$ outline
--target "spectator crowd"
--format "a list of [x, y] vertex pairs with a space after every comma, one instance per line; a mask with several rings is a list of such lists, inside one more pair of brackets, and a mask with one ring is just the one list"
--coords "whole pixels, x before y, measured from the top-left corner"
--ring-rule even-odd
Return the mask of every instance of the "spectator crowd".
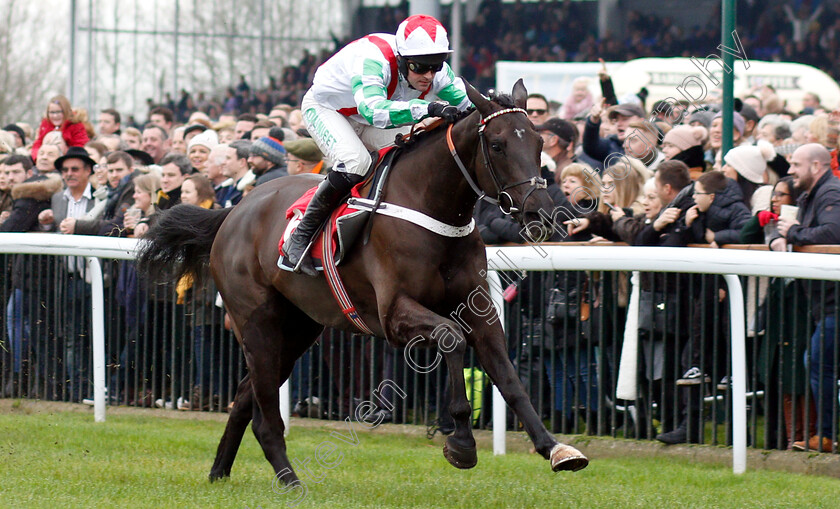
[[[152, 109], [142, 130], [123, 125], [121, 113], [110, 108], [99, 112], [97, 128], [92, 125], [85, 110], [74, 109], [65, 96], [50, 98], [37, 131], [30, 132], [26, 124], [9, 124], [0, 134], [0, 232], [55, 232], [63, 234], [142, 238], [161, 212], [181, 203], [208, 208], [233, 207], [256, 186], [289, 174], [326, 173], [329, 168], [317, 146], [301, 125], [300, 110], [282, 103], [267, 116], [244, 113], [236, 115], [221, 114], [214, 122], [203, 112], [193, 112], [185, 123], [178, 123], [172, 110], [160, 105]], [[212, 284], [194, 286], [191, 280], [181, 280], [174, 288], [149, 288], [130, 263], [121, 263], [113, 274], [121, 320], [113, 332], [127, 338], [117, 361], [123, 384], [131, 378], [149, 382], [147, 388], [129, 387], [113, 399], [144, 406], [178, 406], [183, 409], [218, 407], [222, 365], [219, 330], [224, 318]], [[11, 286], [4, 321], [12, 356], [2, 393], [7, 396], [35, 393], [77, 401], [88, 395], [89, 322], [85, 310], [90, 298], [90, 283], [83, 258], [68, 257], [59, 265], [44, 263], [34, 272], [30, 255], [17, 255], [4, 267], [3, 282]], [[172, 300], [190, 310], [191, 320], [183, 326], [189, 339], [171, 342], [168, 333], [177, 319]], [[182, 392], [183, 366], [192, 363], [194, 378]], [[48, 336], [57, 345], [49, 355], [39, 347]], [[61, 326], [53, 327], [50, 313], [58, 312]], [[57, 298], [65, 304], [59, 311], [49, 304]], [[153, 385], [155, 377], [172, 381], [166, 389], [163, 383]], [[191, 398], [175, 396], [189, 391]], [[153, 359], [164, 360], [162, 368]]]
[[[757, 87], [735, 101], [731, 149], [723, 154], [721, 104], [647, 103], [643, 94], [618, 101], [606, 71], [590, 78], [601, 84], [601, 96], [592, 96], [585, 78], [559, 103], [537, 93], [528, 97], [526, 111], [543, 140], [542, 169], [557, 209], [567, 213], [557, 220], [554, 242], [611, 240], [647, 246], [766, 244], [773, 252], [813, 244], [840, 244], [840, 162], [838, 154], [839, 113], [821, 105], [818, 89], [805, 94], [801, 111], [790, 111], [771, 86]], [[255, 187], [287, 174], [327, 173], [330, 164], [307, 133], [298, 104], [319, 59], [308, 53], [298, 66], [285, 69], [280, 80], [254, 92], [244, 77], [218, 102], [183, 90], [179, 99], [152, 105], [142, 127], [111, 108], [98, 112], [97, 123], [63, 96], [49, 98], [37, 129], [22, 123], [8, 124], [0, 134], [0, 232], [57, 232], [62, 234], [143, 237], [160, 213], [181, 202], [207, 208], [233, 207]], [[608, 352], [623, 341], [625, 328], [638, 325], [642, 399], [660, 414], [641, 417], [647, 429], [665, 444], [703, 441], [702, 397], [709, 383], [728, 388], [726, 292], [717, 276], [642, 274], [634, 281], [627, 274], [557, 273], [526, 285], [511, 301], [522, 327], [511, 334], [538, 358], [517, 358], [520, 373], [538, 399], [543, 381], [552, 388], [551, 419], [557, 432], [577, 430], [580, 407], [588, 431], [603, 432], [600, 408], [614, 392], [619, 360]], [[783, 431], [771, 440], [781, 448], [836, 451], [835, 284], [809, 285], [773, 278], [753, 281], [757, 304], [750, 317], [761, 360], [751, 366], [766, 386], [766, 416]], [[174, 287], [149, 288], [129, 263], [121, 263], [114, 275], [126, 338], [118, 362], [122, 379], [163, 377], [180, 381], [164, 387], [129, 386], [114, 398], [141, 406], [168, 406], [190, 409], [219, 406], [219, 378], [227, 376], [214, 333], [225, 320], [212, 284], [181, 280]], [[626, 19], [627, 40], [596, 39], [585, 24], [573, 23], [579, 2], [504, 4], [487, 0], [466, 32], [465, 77], [489, 87], [495, 60], [618, 60], [668, 54], [693, 54], [715, 45], [712, 29], [681, 32], [672, 22], [633, 14]], [[82, 259], [67, 256], [62, 262], [31, 271], [24, 254], [12, 258], [1, 275], [11, 290], [4, 306], [12, 359], [3, 395], [20, 395], [32, 376], [46, 384], [46, 361], [23, 354], [39, 336], [61, 337], [59, 384], [72, 401], [88, 396], [83, 353], [90, 327], [81, 310], [91, 294]], [[837, 75], [835, 30], [840, 24], [838, 5], [762, 8], [761, 2], [743, 2], [746, 46], [773, 59], [805, 61]], [[486, 243], [526, 242], [513, 219], [482, 203], [475, 208], [479, 232]], [[193, 309], [185, 340], [179, 346], [167, 339], [166, 325], [175, 320], [170, 299]], [[48, 330], [45, 304], [61, 291], [60, 327]], [[639, 317], [628, 315], [629, 294], [639, 285]], [[194, 376], [189, 380], [175, 371], [190, 358]], [[533, 306], [544, 305], [545, 321], [533, 320]], [[768, 319], [768, 310], [790, 314], [785, 320]], [[162, 369], [152, 366], [149, 352], [166, 361]]]
[[[771, 86], [757, 87], [735, 101], [731, 149], [723, 153], [722, 104], [646, 104], [643, 94], [618, 102], [610, 76], [603, 69], [597, 77], [602, 93], [600, 97], [587, 96], [587, 85], [573, 91], [559, 111], [541, 94], [530, 94], [526, 110], [543, 139], [543, 171], [558, 212], [553, 241], [620, 241], [631, 245], [676, 247], [703, 243], [712, 248], [741, 243], [764, 244], [774, 251], [786, 251], [799, 246], [840, 243], [838, 137], [840, 114], [821, 106], [818, 93], [806, 93], [802, 111], [787, 111]], [[628, 275], [557, 273], [520, 293], [513, 312], [521, 312], [520, 348], [532, 352], [541, 345], [544, 379], [532, 360], [520, 363], [520, 372], [536, 399], [546, 379], [554, 394], [552, 422], [556, 431], [575, 430], [582, 409], [587, 431], [605, 432], [597, 409], [613, 398], [625, 328], [638, 326], [642, 399], [659, 412], [641, 425], [666, 444], [703, 441], [703, 399], [713, 381], [720, 390], [729, 390], [727, 294], [719, 276], [644, 274], [628, 285]], [[759, 355], [749, 369], [762, 373], [770, 443], [793, 449], [833, 451], [837, 386], [835, 373], [834, 284], [814, 285], [782, 279], [751, 279], [750, 290], [756, 303], [750, 317]], [[480, 205], [477, 212], [480, 232], [486, 243], [527, 242], [516, 223], [499, 211]], [[640, 286], [639, 316], [627, 314], [630, 287]], [[544, 306], [545, 327], [533, 327], [533, 308], [538, 301]], [[807, 361], [793, 352], [807, 352]]]

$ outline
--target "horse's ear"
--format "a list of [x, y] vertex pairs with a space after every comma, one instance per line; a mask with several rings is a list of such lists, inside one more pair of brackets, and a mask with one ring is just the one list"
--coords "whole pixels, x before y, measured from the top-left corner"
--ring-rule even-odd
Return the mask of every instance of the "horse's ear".
[[524, 85], [523, 79], [520, 78], [514, 85], [512, 91], [512, 95], [514, 99], [514, 102], [517, 107], [522, 109], [526, 108], [527, 100], [527, 91]]
[[491, 102], [472, 86], [467, 80], [462, 78], [462, 80], [466, 88], [467, 95], [470, 100], [477, 110], [483, 114], [487, 114], [487, 112], [491, 110]]

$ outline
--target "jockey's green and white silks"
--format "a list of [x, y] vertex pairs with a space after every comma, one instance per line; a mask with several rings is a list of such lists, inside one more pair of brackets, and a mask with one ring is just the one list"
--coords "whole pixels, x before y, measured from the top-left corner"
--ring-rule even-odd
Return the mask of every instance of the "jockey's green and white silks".
[[464, 84], [460, 78], [456, 78], [449, 65], [445, 63], [441, 71], [437, 72], [428, 91], [419, 91], [411, 88], [406, 80], [396, 69], [396, 37], [391, 34], [375, 34], [350, 43], [319, 67], [315, 74], [310, 92], [312, 99], [320, 105], [345, 113], [352, 120], [379, 128], [389, 128], [411, 124], [427, 116], [428, 101], [440, 100], [464, 110], [470, 105]]
[[382, 129], [358, 122], [328, 107], [324, 106], [312, 100], [311, 90], [303, 98], [301, 107], [304, 122], [310, 135], [332, 165], [332, 170], [364, 175], [371, 164], [370, 152], [394, 144], [395, 136], [400, 133], [407, 133], [411, 126], [387, 129]]

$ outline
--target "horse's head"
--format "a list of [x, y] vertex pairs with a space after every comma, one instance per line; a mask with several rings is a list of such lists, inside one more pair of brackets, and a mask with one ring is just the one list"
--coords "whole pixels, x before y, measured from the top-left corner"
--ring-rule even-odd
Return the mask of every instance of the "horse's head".
[[513, 216], [524, 228], [523, 234], [531, 241], [544, 241], [551, 235], [554, 204], [546, 190], [547, 184], [540, 174], [540, 158], [543, 141], [525, 112], [527, 91], [521, 79], [513, 86], [512, 95], [501, 95], [492, 100], [486, 98], [465, 81], [468, 96], [481, 116], [479, 129], [480, 149], [484, 163], [476, 168], [476, 180], [488, 197], [494, 197], [502, 211]]

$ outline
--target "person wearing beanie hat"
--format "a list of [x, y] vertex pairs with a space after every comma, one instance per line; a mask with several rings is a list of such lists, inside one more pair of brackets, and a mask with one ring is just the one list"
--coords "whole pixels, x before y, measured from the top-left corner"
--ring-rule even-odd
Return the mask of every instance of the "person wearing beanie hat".
[[688, 124], [692, 126], [699, 125], [707, 129], [710, 127], [714, 116], [714, 112], [709, 111], [705, 110], [698, 110], [691, 114], [688, 118]]
[[286, 164], [286, 151], [281, 140], [271, 136], [264, 136], [252, 143], [250, 156], [248, 162], [253, 172], [257, 177], [254, 185], [256, 186], [277, 178], [288, 175]]
[[[723, 123], [722, 112], [718, 112], [714, 116], [710, 125], [710, 142], [713, 148], [718, 149], [722, 142], [722, 127]], [[740, 144], [743, 137], [745, 126], [745, 119], [738, 113], [733, 111], [733, 146], [736, 146]]]
[[310, 138], [304, 138], [288, 142], [284, 145], [287, 151], [288, 174], [293, 175], [307, 173], [326, 174], [328, 170], [325, 166], [323, 160], [323, 155], [314, 140]]
[[777, 157], [775, 150], [771, 143], [761, 139], [756, 146], [744, 145], [733, 148], [724, 156], [725, 164], [723, 168], [724, 174], [738, 183], [744, 195], [744, 200], [755, 212], [769, 208], [770, 196], [765, 188], [769, 188], [772, 193], [772, 186], [763, 186], [766, 182], [767, 169], [768, 163]]
[[217, 132], [208, 129], [194, 136], [189, 140], [188, 147], [188, 152], [192, 150], [196, 146], [202, 146], [211, 149], [219, 144]]
[[207, 164], [211, 150], [218, 145], [218, 136], [216, 132], [212, 130], [206, 130], [191, 138], [189, 142], [187, 153], [191, 164], [195, 171], [204, 174], [207, 168]]
[[672, 129], [664, 136], [662, 144], [662, 151], [665, 155], [665, 160], [676, 160], [684, 162], [689, 166], [691, 177], [694, 181], [705, 171], [706, 167], [704, 157], [703, 145], [708, 137], [708, 132], [704, 126], [698, 126], [678, 125]]

